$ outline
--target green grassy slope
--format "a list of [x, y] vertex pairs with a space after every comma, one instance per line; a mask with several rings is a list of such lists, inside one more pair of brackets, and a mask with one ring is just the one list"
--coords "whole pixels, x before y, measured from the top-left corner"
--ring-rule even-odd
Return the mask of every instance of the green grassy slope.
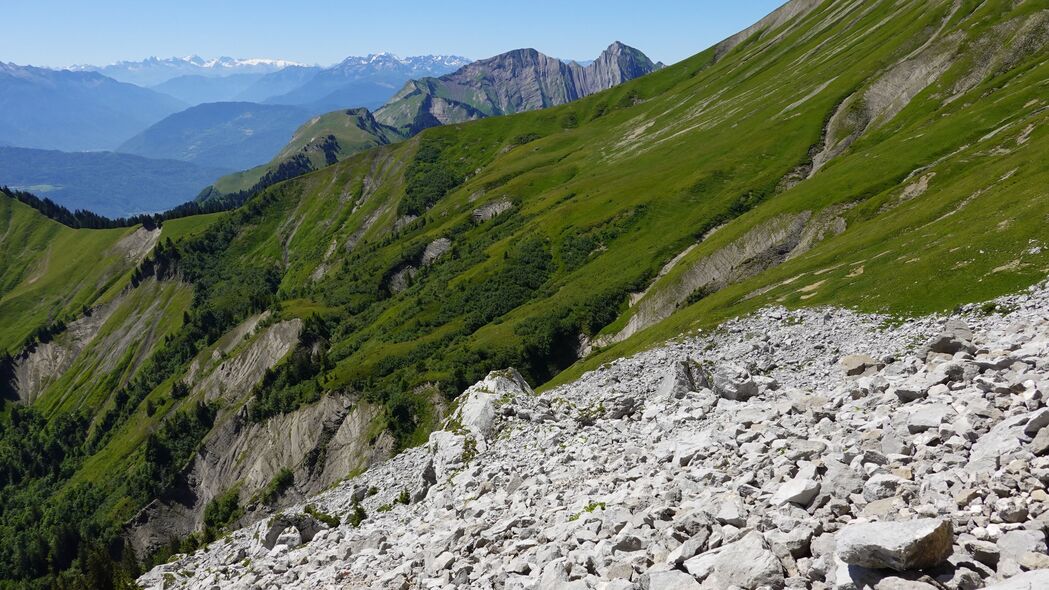
[[[271, 162], [223, 177], [201, 195], [208, 199], [257, 188], [260, 181], [266, 179], [262, 186], [270, 186], [274, 174], [280, 180], [318, 169], [375, 146], [401, 141], [427, 128], [451, 122], [460, 122], [536, 109], [553, 104], [563, 104], [590, 90], [575, 87], [584, 71], [595, 77], [595, 71], [581, 69], [570, 75], [567, 69], [580, 67], [573, 64], [551, 65], [549, 58], [531, 49], [519, 49], [476, 62], [441, 77], [427, 77], [410, 81], [373, 114], [364, 107], [337, 111], [315, 117], [299, 128], [290, 142]], [[617, 42], [608, 48], [591, 68], [596, 69], [609, 62], [615, 63], [623, 78], [637, 77], [658, 67], [639, 51]]]
[[[69, 322], [80, 316], [84, 309], [108, 302], [127, 286], [130, 271], [139, 263], [136, 257], [147, 254], [150, 240], [136, 238], [135, 233], [140, 227], [105, 230], [74, 230], [51, 220], [29, 207], [6, 195], [0, 194], [0, 315], [4, 326], [0, 333], [0, 351], [14, 352], [33, 333], [56, 322]], [[223, 214], [212, 214], [173, 220], [165, 223], [159, 238], [179, 240], [202, 231]]]
[[[123, 294], [116, 331], [160, 300], [155, 345], [131, 347], [154, 354], [137, 372], [105, 373], [137, 385], [123, 396], [71, 385], [51, 386], [38, 405], [52, 412], [90, 405], [94, 429], [109, 429], [70, 478], [105, 488], [107, 519], [128, 518], [152, 488], [104, 486], [113, 468], [153, 476], [141, 441], [171, 436], [162, 424], [197, 400], [171, 398], [172, 383], [184, 376], [190, 362], [250, 315], [270, 310], [275, 318], [311, 318], [310, 338], [276, 370], [252, 402], [269, 415], [299, 407], [331, 392], [353, 391], [386, 408], [385, 423], [402, 446], [421, 441], [434, 416], [429, 401], [412, 393], [433, 383], [450, 396], [493, 369], [516, 365], [534, 385], [560, 383], [598, 364], [764, 305], [842, 305], [897, 314], [923, 313], [993, 297], [1035, 282], [1049, 273], [1049, 163], [1049, 63], [1045, 59], [1049, 1], [825, 2], [793, 19], [763, 27], [737, 45], [715, 47], [673, 66], [563, 107], [431, 129], [402, 143], [378, 146], [331, 166], [271, 187], [228, 215], [166, 223], [164, 231], [183, 237], [172, 256], [183, 284], [149, 279]], [[7, 205], [40, 246], [0, 255], [0, 316], [7, 320], [11, 293], [34, 288], [28, 268], [39, 268], [48, 244], [61, 239], [93, 244], [92, 262], [126, 232], [65, 235], [64, 229], [27, 221], [29, 213]], [[60, 382], [69, 384], [92, 374], [90, 354]], [[96, 285], [103, 273], [88, 265], [79, 283]], [[182, 453], [201, 439], [169, 442]], [[580, 341], [596, 345], [589, 356], [580, 356]]]
[[319, 169], [352, 155], [379, 146], [405, 139], [392, 129], [378, 123], [367, 109], [347, 109], [324, 114], [314, 117], [297, 129], [291, 140], [269, 163], [225, 176], [216, 181], [214, 187], [221, 193], [228, 194], [250, 189], [267, 173], [278, 169], [284, 163], [300, 159], [298, 166], [303, 170]]
[[[556, 109], [429, 131], [420, 140], [442, 146], [442, 163], [471, 177], [411, 225], [395, 232], [393, 204], [368, 228], [376, 239], [350, 253], [339, 265], [323, 261], [332, 243], [337, 253], [372, 214], [363, 206], [350, 214], [357, 184], [386, 157], [409, 170], [417, 142], [386, 148], [294, 182], [277, 214], [285, 228], [310, 227], [311, 232], [290, 232], [284, 285], [289, 296], [312, 298], [331, 308], [352, 309], [347, 341], [332, 348], [341, 361], [331, 376], [332, 387], [377, 377], [410, 383], [452, 378], [457, 366], [493, 367], [506, 361], [529, 362], [534, 379], [549, 378], [573, 358], [568, 349], [579, 332], [614, 334], [629, 321], [626, 293], [642, 291], [666, 262], [696, 243], [711, 227], [723, 226], [650, 287], [649, 298], [676, 286], [688, 268], [784, 213], [838, 211], [849, 229], [785, 264], [689, 306], [686, 299], [669, 319], [595, 359], [606, 359], [759, 305], [836, 303], [903, 313], [926, 312], [1007, 292], [1043, 276], [1047, 259], [1037, 243], [1046, 213], [1045, 170], [1039, 158], [1047, 72], [1035, 50], [1004, 57], [1014, 62], [1003, 71], [988, 70], [956, 99], [946, 100], [973, 72], [973, 60], [983, 34], [1013, 33], [1005, 48], [1022, 46], [1033, 7], [990, 2], [953, 11], [951, 4], [870, 2], [851, 12], [835, 14], [836, 6], [822, 6], [789, 28], [743, 44], [714, 64], [712, 51], [612, 91]], [[782, 181], [818, 151], [826, 122], [848, 96], [864, 94], [909, 54], [920, 57], [924, 43], [951, 56], [951, 64], [931, 87], [920, 89], [891, 120], [871, 125], [850, 148], [807, 179], [787, 189]], [[517, 245], [535, 236], [542, 240], [553, 270], [510, 309], [474, 326], [473, 306], [448, 299], [485, 297]], [[387, 295], [382, 279], [417, 256], [418, 250], [439, 237], [452, 237], [456, 257], [424, 271], [405, 292]], [[468, 221], [475, 207], [506, 198], [516, 207], [493, 224]], [[931, 173], [926, 191], [904, 200], [907, 187]], [[323, 265], [331, 268], [318, 283], [305, 279]], [[271, 225], [258, 237], [278, 241]]]
[[135, 230], [129, 229], [88, 231], [73, 230], [50, 220], [31, 208], [5, 195], [0, 196], [0, 314], [5, 327], [0, 332], [0, 350], [12, 350], [38, 328], [58, 320], [68, 320], [80, 314], [82, 308], [103, 297], [122, 273], [131, 266], [123, 263], [124, 256], [117, 244]]

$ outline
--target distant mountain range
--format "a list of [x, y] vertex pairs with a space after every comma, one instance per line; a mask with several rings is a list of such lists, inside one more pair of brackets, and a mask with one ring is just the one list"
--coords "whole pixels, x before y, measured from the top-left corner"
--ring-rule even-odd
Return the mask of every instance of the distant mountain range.
[[163, 211], [190, 200], [205, 186], [231, 170], [201, 166], [183, 161], [149, 159], [134, 155], [105, 152], [68, 152], [22, 148], [0, 147], [0, 185], [32, 192], [71, 209], [87, 209], [112, 218]]
[[290, 66], [278, 71], [264, 75], [244, 90], [230, 99], [232, 100], [254, 102], [263, 102], [271, 98], [286, 94], [309, 82], [324, 68], [317, 66]]
[[167, 95], [131, 84], [120, 82], [95, 72], [56, 70], [0, 63], [0, 142], [22, 147], [57, 149], [69, 151], [111, 149], [138, 132], [167, 116], [185, 108], [185, 103]]
[[306, 106], [318, 113], [340, 108], [363, 106], [374, 108], [380, 106], [410, 79], [447, 74], [472, 61], [461, 56], [427, 55], [401, 58], [390, 53], [378, 53], [365, 56], [352, 56], [330, 67], [311, 66], [286, 60], [264, 59], [237, 59], [226, 57], [207, 59], [196, 56], [160, 59], [155, 57], [140, 61], [123, 61], [104, 66], [84, 65], [71, 66], [70, 71], [99, 73], [116, 80], [154, 89], [192, 105], [209, 102], [244, 101]]
[[300, 66], [304, 65], [289, 60], [256, 58], [242, 59], [223, 57], [207, 59], [194, 55], [193, 56], [164, 58], [151, 57], [140, 61], [122, 61], [103, 66], [91, 65], [74, 65], [67, 69], [73, 71], [96, 72], [119, 81], [144, 86], [154, 86], [180, 76], [193, 75], [208, 77], [221, 77], [237, 74], [265, 74], [274, 72], [290, 66]]
[[190, 105], [196, 105], [204, 103], [230, 101], [250, 88], [267, 74], [244, 73], [218, 77], [197, 74], [178, 76], [150, 88], [176, 98]]
[[[288, 143], [296, 129], [319, 113], [356, 107], [373, 107], [381, 105], [415, 75], [429, 76], [451, 72], [470, 62], [467, 58], [456, 56], [417, 56], [400, 58], [387, 52], [361, 57], [350, 57], [330, 68], [289, 67], [269, 74], [239, 74], [223, 77], [183, 76], [170, 80], [154, 88], [170, 92], [191, 103], [206, 98], [210, 100], [164, 119], [122, 144], [117, 151], [153, 158], [169, 158], [232, 169], [248, 169], [268, 162]], [[349, 142], [355, 151], [376, 143], [373, 130], [368, 130], [372, 138]], [[248, 96], [253, 102], [230, 98]]]
[[271, 105], [246, 102], [218, 102], [198, 105], [170, 116], [123, 143], [117, 151], [152, 158], [166, 158], [235, 170], [253, 167], [270, 160], [288, 141], [297, 127], [310, 117], [311, 113], [299, 107], [287, 105]]
[[302, 173], [325, 166], [368, 148], [405, 139], [427, 128], [488, 117], [535, 110], [568, 103], [662, 68], [664, 64], [652, 62], [643, 52], [616, 41], [587, 66], [550, 57], [532, 49], [519, 49], [467, 64], [453, 72], [439, 77], [426, 77], [409, 81], [384, 105], [373, 113], [363, 108], [337, 110], [312, 119], [295, 132], [293, 139], [272, 161], [258, 169], [239, 173], [221, 179], [204, 195], [211, 197], [249, 189], [263, 178], [283, 179], [290, 169]]
[[[287, 132], [277, 148], [288, 140], [295, 128], [310, 116], [337, 109], [361, 106], [378, 107], [413, 77], [445, 75], [470, 61], [458, 56], [418, 56], [399, 58], [387, 52], [360, 57], [350, 57], [332, 67], [305, 66], [286, 60], [188, 57], [126, 61], [106, 66], [77, 65], [65, 71], [0, 63], [0, 145], [71, 151], [113, 149], [169, 115], [200, 104], [222, 102], [250, 102], [303, 107], [307, 112]], [[256, 118], [274, 114], [281, 118], [287, 109], [257, 109]], [[186, 150], [197, 140], [190, 134]]]
[[[285, 60], [188, 57], [121, 62], [107, 66], [77, 66], [63, 71], [0, 63], [0, 145], [63, 151], [111, 150], [154, 160], [177, 160], [203, 167], [206, 171], [132, 159], [118, 161], [123, 170], [142, 165], [141, 174], [120, 172], [139, 181], [140, 206], [127, 201], [118, 207], [120, 214], [151, 210], [170, 193], [182, 195], [188, 183], [199, 182], [198, 189], [211, 183], [222, 171], [246, 170], [217, 182], [220, 192], [248, 189], [284, 161], [295, 160], [274, 179], [314, 169], [373, 146], [400, 141], [428, 127], [563, 104], [658, 69], [643, 53], [616, 42], [589, 66], [548, 57], [533, 49], [522, 49], [473, 63], [461, 56], [431, 55], [401, 58], [389, 53], [350, 57], [331, 67], [306, 66]], [[9, 183], [17, 186], [64, 187], [98, 184], [68, 178], [69, 163], [61, 155], [32, 156], [35, 171]], [[100, 212], [116, 211], [97, 192], [65, 189], [61, 196], [94, 200], [64, 203], [73, 208], [93, 206]], [[99, 169], [114, 170], [112, 155]], [[8, 154], [9, 161], [28, 162], [26, 153], [18, 159]], [[80, 159], [71, 166], [76, 169], [88, 161]], [[168, 176], [161, 180], [156, 171], [165, 170]]]
[[349, 57], [334, 66], [319, 71], [309, 80], [300, 86], [284, 94], [267, 98], [265, 102], [279, 104], [307, 105], [317, 112], [325, 112], [336, 109], [361, 106], [371, 108], [381, 106], [406, 82], [414, 78], [443, 75], [456, 70], [469, 63], [469, 59], [458, 56], [437, 56], [431, 55], [400, 58], [388, 52], [360, 57]]
[[293, 65], [270, 73], [237, 73], [220, 76], [200, 74], [181, 75], [151, 87], [193, 105], [209, 102], [242, 101], [301, 106], [317, 114], [337, 109], [361, 106], [375, 108], [382, 105], [409, 80], [415, 78], [444, 75], [470, 63], [469, 59], [457, 56], [416, 56], [401, 58], [388, 53], [382, 53], [365, 56], [352, 56], [331, 67]]

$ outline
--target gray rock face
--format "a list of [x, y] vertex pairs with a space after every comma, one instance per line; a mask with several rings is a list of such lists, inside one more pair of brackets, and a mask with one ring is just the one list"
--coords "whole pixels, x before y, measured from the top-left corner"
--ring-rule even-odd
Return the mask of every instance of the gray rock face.
[[439, 77], [411, 81], [375, 114], [376, 121], [410, 133], [436, 125], [458, 123], [487, 116], [510, 114], [561, 105], [609, 88], [659, 69], [663, 64], [653, 64], [642, 52], [615, 41], [592, 63], [585, 67], [573, 62], [563, 62], [532, 49], [519, 49], [468, 64], [455, 72]]
[[423, 253], [421, 260], [422, 266], [429, 266], [434, 263], [449, 250], [451, 249], [452, 241], [447, 238], [440, 238], [428, 244]]
[[507, 211], [513, 209], [513, 203], [507, 199], [501, 199], [485, 205], [474, 210], [471, 216], [474, 222], [479, 223], [490, 220]]
[[775, 506], [780, 506], [789, 503], [797, 504], [804, 507], [809, 505], [820, 490], [820, 484], [812, 479], [800, 475], [780, 485], [780, 487], [772, 497], [770, 503]]
[[1033, 439], [1030, 445], [1031, 451], [1036, 455], [1041, 456], [1049, 453], [1049, 428], [1043, 428]]
[[1023, 433], [1023, 427], [1027, 420], [1026, 416], [1016, 416], [998, 423], [990, 432], [980, 437], [973, 445], [971, 451], [967, 470], [976, 473], [986, 473], [993, 472], [1001, 463], [1001, 458], [1021, 449], [1020, 437]]
[[915, 434], [939, 428], [944, 423], [954, 414], [954, 410], [949, 406], [945, 404], [934, 404], [921, 407], [911, 414], [908, 420], [908, 428], [911, 433]]
[[901, 571], [930, 568], [943, 563], [950, 554], [953, 541], [953, 530], [950, 522], [942, 519], [924, 519], [908, 522], [885, 522], [848, 525], [837, 536], [837, 555], [844, 562], [850, 565], [878, 569], [886, 568]]
[[1025, 530], [1015, 530], [1004, 533], [997, 541], [997, 546], [1002, 557], [1018, 560], [1027, 553], [1032, 552], [1046, 553], [1047, 549], [1045, 534], [1039, 531]]
[[[987, 315], [973, 305], [957, 312], [971, 332], [972, 352], [916, 354], [911, 345], [942, 334], [947, 317], [917, 318], [885, 328], [884, 318], [831, 309], [766, 309], [708, 332], [606, 364], [574, 382], [535, 394], [511, 371], [493, 373], [459, 397], [452, 417], [429, 441], [307, 500], [320, 511], [343, 518], [341, 526], [309, 534], [275, 520], [255, 523], [202, 550], [153, 569], [137, 580], [143, 588], [406, 588], [640, 590], [647, 588], [865, 590], [954, 590], [1042, 588], [1049, 561], [1044, 525], [1049, 519], [1049, 458], [1032, 452], [1032, 438], [1042, 435], [1049, 379], [1049, 284], [1000, 300], [1009, 315]], [[694, 367], [723, 368], [722, 392], [734, 388], [733, 400], [716, 393], [694, 373], [684, 379], [681, 360]], [[888, 361], [847, 377], [837, 358], [841, 349]], [[896, 390], [918, 383], [925, 395], [902, 400]], [[358, 528], [346, 523], [358, 504], [367, 516]], [[286, 516], [304, 513], [304, 502], [284, 508]], [[272, 548], [262, 542], [275, 533]]]

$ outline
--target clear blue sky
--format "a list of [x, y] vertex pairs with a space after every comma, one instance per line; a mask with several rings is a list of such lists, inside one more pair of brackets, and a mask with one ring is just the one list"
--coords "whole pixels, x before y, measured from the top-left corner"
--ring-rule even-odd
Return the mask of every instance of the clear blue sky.
[[0, 38], [0, 61], [52, 67], [79, 63], [104, 64], [119, 60], [188, 55], [285, 58], [307, 63], [332, 64], [346, 56], [388, 51], [403, 55], [435, 53], [481, 58], [519, 47], [531, 47], [560, 58], [591, 59], [615, 39], [639, 48], [653, 59], [671, 63], [698, 52], [750, 24], [786, 0], [533, 0], [524, 2], [440, 0], [370, 0], [316, 0], [301, 2], [282, 0], [30, 0], [4, 3], [4, 26]]

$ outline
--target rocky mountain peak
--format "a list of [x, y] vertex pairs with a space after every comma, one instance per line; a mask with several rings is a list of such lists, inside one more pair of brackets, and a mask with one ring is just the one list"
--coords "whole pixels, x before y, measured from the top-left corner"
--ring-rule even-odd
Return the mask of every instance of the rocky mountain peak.
[[[408, 135], [428, 126], [461, 122], [487, 116], [509, 114], [561, 105], [612, 87], [659, 69], [641, 52], [616, 40], [594, 62], [584, 67], [573, 61], [564, 61], [547, 55], [533, 48], [520, 48], [468, 64], [452, 73], [436, 78], [410, 82], [376, 113], [377, 120]], [[413, 98], [420, 94], [429, 95], [429, 99], [419, 101]]]
[[617, 40], [611, 44], [602, 52], [601, 56], [608, 54], [614, 55], [626, 52], [637, 52], [637, 50]]
[[585, 95], [592, 94], [646, 74], [661, 68], [662, 64], [655, 64], [642, 52], [619, 41], [615, 41], [608, 48], [604, 50], [594, 62], [582, 69], [583, 84]]

